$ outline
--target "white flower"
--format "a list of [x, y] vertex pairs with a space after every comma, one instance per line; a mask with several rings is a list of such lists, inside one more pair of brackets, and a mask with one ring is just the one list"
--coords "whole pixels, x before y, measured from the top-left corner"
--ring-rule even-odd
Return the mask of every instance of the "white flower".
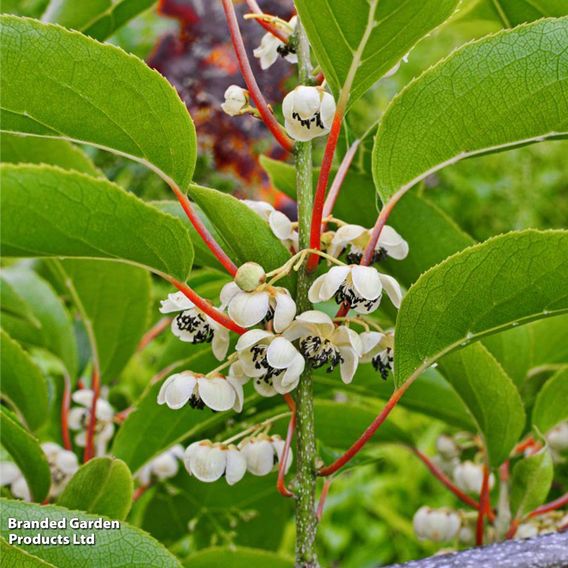
[[259, 287], [258, 291], [248, 292], [244, 291], [234, 282], [230, 282], [223, 287], [220, 296], [223, 307], [227, 306], [229, 315], [236, 323], [244, 327], [248, 328], [263, 322], [273, 321], [274, 330], [279, 333], [288, 327], [293, 320], [296, 313], [296, 305], [288, 290], [282, 287], [276, 287], [265, 285]]
[[178, 472], [179, 468], [179, 464], [178, 460], [184, 458], [184, 448], [180, 445], [176, 445], [168, 450], [160, 454], [138, 471], [136, 477], [144, 487], [149, 485], [154, 478], [160, 481], [174, 477]]
[[383, 379], [386, 380], [389, 372], [394, 369], [394, 358], [393, 353], [394, 341], [394, 337], [392, 333], [383, 334], [375, 331], [365, 332], [360, 334], [360, 338], [363, 346], [362, 351], [361, 363], [371, 363], [377, 372], [378, 371]]
[[298, 249], [298, 232], [294, 227], [289, 218], [283, 213], [275, 209], [271, 204], [262, 201], [248, 200], [242, 200], [244, 204], [268, 222], [273, 233], [282, 243], [286, 248], [296, 250]]
[[538, 527], [533, 524], [528, 523], [524, 523], [519, 525], [514, 535], [516, 539], [523, 539], [532, 538], [538, 535], [539, 531]]
[[223, 360], [226, 356], [229, 344], [229, 331], [198, 308], [181, 292], [170, 294], [166, 300], [161, 301], [160, 313], [166, 313], [181, 312], [172, 320], [171, 327], [172, 333], [182, 341], [194, 344], [212, 342], [212, 350], [217, 360]]
[[[333, 256], [338, 257], [346, 247], [350, 247], [347, 255], [347, 259], [349, 263], [355, 264], [359, 263], [370, 239], [372, 231], [359, 225], [350, 224], [339, 227], [336, 231], [327, 252]], [[379, 261], [388, 256], [396, 260], [402, 260], [408, 255], [409, 249], [408, 244], [395, 229], [385, 224], [382, 230], [375, 248], [375, 254], [373, 259], [373, 263]]]
[[26, 481], [20, 469], [15, 463], [8, 461], [0, 461], [0, 486], [4, 486], [9, 485], [13, 497], [25, 500], [26, 501], [31, 501], [31, 494]]
[[285, 121], [285, 129], [292, 138], [299, 141], [308, 141], [320, 136], [326, 135], [330, 130], [336, 108], [333, 96], [326, 92], [322, 88], [306, 86], [299, 86], [285, 96], [282, 105], [282, 109]]
[[346, 326], [335, 326], [331, 318], [325, 313], [315, 310], [311, 310], [300, 314], [284, 334], [291, 342], [299, 339], [300, 351], [313, 368], [326, 366], [329, 373], [339, 364], [341, 377], [344, 383], [350, 383], [356, 371], [362, 352], [362, 343], [357, 333]]
[[460, 455], [461, 451], [459, 447], [456, 443], [452, 437], [446, 435], [442, 435], [437, 438], [436, 443], [436, 448], [441, 457], [445, 460], [448, 461], [452, 460], [456, 458]]
[[214, 444], [208, 440], [192, 443], [186, 450], [184, 461], [187, 471], [199, 480], [203, 482], [214, 482], [224, 475], [226, 480], [229, 485], [233, 485], [243, 478], [246, 471], [246, 462], [244, 457], [241, 453], [234, 445]]
[[[275, 466], [279, 464], [281, 460], [285, 443], [279, 436], [274, 436], [261, 435], [244, 440], [238, 447], [246, 460], [247, 471], [256, 476], [263, 476], [268, 474], [274, 470]], [[287, 473], [292, 463], [292, 451], [290, 450], [287, 459], [285, 473]]]
[[269, 397], [278, 394], [285, 394], [295, 389], [305, 368], [305, 362], [303, 357], [289, 340], [265, 330], [251, 330], [241, 336], [236, 345], [241, 370], [247, 376], [253, 379], [255, 390], [263, 396]]
[[451, 510], [445, 509], [432, 509], [428, 507], [422, 507], [414, 514], [413, 523], [414, 530], [419, 539], [424, 539], [441, 542], [449, 541], [453, 539], [457, 536], [461, 523], [459, 515]]
[[[483, 466], [470, 461], [466, 461], [456, 466], [453, 473], [454, 480], [457, 486], [463, 491], [475, 494], [480, 494], [481, 492], [483, 480]], [[489, 478], [489, 488], [492, 489], [496, 479], [492, 473]]]
[[[88, 389], [81, 389], [72, 394], [72, 400], [79, 405], [70, 410], [68, 418], [68, 423], [71, 430], [78, 431], [74, 439], [76, 444], [81, 447], [85, 447], [90, 417], [90, 412], [94, 394], [92, 390]], [[94, 442], [95, 440], [95, 452], [98, 457], [105, 454], [107, 444], [113, 436], [115, 428], [113, 423], [114, 409], [106, 400], [99, 396], [97, 400], [95, 414], [96, 420]]]
[[395, 307], [399, 308], [402, 298], [402, 291], [397, 281], [390, 276], [380, 273], [374, 267], [355, 265], [335, 266], [315, 280], [309, 290], [309, 300], [314, 303], [327, 301], [334, 297], [338, 304], [346, 303], [358, 313], [363, 314], [371, 313], [379, 307], [384, 289]]
[[202, 409], [206, 406], [215, 411], [225, 411], [231, 409], [238, 411], [242, 410], [243, 396], [242, 384], [230, 376], [226, 378], [218, 374], [211, 377], [189, 371], [183, 371], [167, 378], [159, 391], [157, 401], [161, 405], [165, 404], [170, 408], [176, 410], [188, 404], [193, 408]]
[[546, 434], [546, 439], [551, 449], [556, 451], [561, 452], [568, 449], [568, 422], [562, 422], [555, 427]]
[[[262, 37], [260, 45], [253, 52], [254, 57], [260, 60], [260, 65], [262, 70], [266, 70], [275, 63], [279, 55], [283, 56], [289, 63], [297, 63], [298, 59], [296, 54], [290, 51], [289, 47], [276, 37], [269, 32]], [[295, 16], [290, 19], [289, 24], [294, 30], [297, 22], [297, 17]], [[289, 31], [286, 35], [289, 35], [293, 32]]]
[[249, 96], [248, 91], [236, 85], [230, 85], [226, 90], [224, 94], [225, 102], [221, 104], [222, 111], [231, 116], [236, 116], [244, 113], [249, 104]]

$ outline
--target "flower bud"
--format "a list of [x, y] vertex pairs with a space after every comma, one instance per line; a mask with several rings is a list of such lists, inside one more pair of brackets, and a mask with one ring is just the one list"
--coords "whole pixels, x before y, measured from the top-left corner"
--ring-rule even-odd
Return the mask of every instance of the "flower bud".
[[460, 450], [455, 442], [452, 437], [445, 435], [440, 435], [436, 441], [436, 448], [441, 457], [447, 460], [451, 460], [456, 457], [460, 455]]
[[419, 539], [433, 540], [439, 542], [450, 541], [456, 537], [461, 524], [460, 518], [458, 514], [448, 509], [432, 509], [428, 507], [421, 507], [414, 516], [413, 521], [414, 530]]
[[242, 114], [249, 103], [249, 96], [248, 91], [236, 85], [230, 85], [224, 93], [225, 101], [221, 106], [222, 110], [227, 114], [231, 116], [236, 116]]
[[235, 278], [235, 282], [240, 289], [247, 292], [253, 292], [261, 284], [265, 282], [266, 276], [264, 269], [258, 264], [254, 262], [246, 262], [245, 264], [241, 265], [237, 271]]
[[562, 422], [554, 428], [546, 435], [546, 439], [551, 449], [552, 449], [558, 452], [561, 452], [568, 449], [568, 422]]
[[[453, 475], [456, 485], [463, 491], [475, 494], [480, 494], [481, 492], [483, 481], [483, 466], [474, 463], [470, 461], [460, 463], [454, 470]], [[495, 477], [492, 473], [489, 478], [489, 489], [493, 487], [495, 481]]]

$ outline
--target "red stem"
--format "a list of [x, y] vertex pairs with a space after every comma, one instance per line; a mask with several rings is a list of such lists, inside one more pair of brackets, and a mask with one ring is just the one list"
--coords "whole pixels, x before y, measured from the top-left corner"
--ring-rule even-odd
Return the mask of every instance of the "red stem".
[[221, 325], [226, 328], [239, 334], [244, 334], [247, 330], [237, 324], [225, 314], [214, 307], [206, 300], [200, 296], [187, 285], [167, 275], [166, 279], [180, 291], [198, 307], [202, 311]]
[[[337, 106], [332, 125], [327, 141], [316, 188], [314, 199], [310, 231], [310, 248], [320, 250], [323, 212], [327, 186], [335, 152], [341, 130], [341, 126], [344, 114], [344, 110], [341, 106]], [[308, 260], [306, 269], [311, 272], [317, 267], [320, 257], [316, 254], [311, 254]]]
[[168, 184], [174, 193], [187, 216], [193, 226], [206, 245], [231, 276], [235, 276], [237, 271], [237, 267], [227, 255], [211, 234], [194, 209], [186, 195], [181, 190], [172, 180], [168, 180]]
[[85, 448], [84, 453], [84, 463], [88, 462], [94, 456], [94, 439], [96, 423], [96, 408], [100, 390], [100, 380], [98, 368], [94, 368], [92, 375], [91, 388], [93, 392], [93, 398], [90, 411], [90, 417], [87, 431]]
[[402, 386], [395, 390], [383, 409], [361, 436], [346, 452], [331, 464], [318, 470], [317, 476], [328, 476], [334, 473], [354, 457], [372, 437], [377, 430], [397, 404], [402, 396], [411, 385], [413, 381], [408, 379]]
[[169, 326], [172, 320], [170, 317], [164, 317], [159, 320], [153, 327], [148, 330], [141, 339], [137, 347], [137, 351], [140, 351], [144, 349], [158, 336]]
[[288, 460], [292, 438], [295, 430], [296, 420], [296, 406], [294, 401], [290, 394], [285, 394], [284, 398], [291, 412], [291, 416], [289, 422], [285, 444], [279, 466], [277, 482], [277, 489], [284, 497], [292, 497], [294, 496], [292, 492], [288, 490], [285, 484], [285, 478], [286, 464]]
[[324, 480], [324, 483], [318, 504], [316, 515], [318, 522], [322, 522], [321, 521], [323, 514], [325, 503], [327, 498], [331, 483], [333, 478], [329, 477]]
[[509, 540], [513, 538], [515, 535], [520, 523], [520, 519], [513, 519], [507, 532], [505, 535], [505, 539]]
[[150, 485], [144, 485], [137, 487], [133, 494], [132, 499], [134, 501], [136, 501], [149, 489]]
[[66, 450], [71, 451], [72, 449], [72, 444], [69, 431], [68, 422], [68, 417], [71, 400], [71, 387], [69, 377], [65, 374], [64, 381], [64, 387], [61, 408], [61, 424], [63, 445]]
[[[280, 30], [268, 22], [264, 20], [254, 18], [263, 28], [274, 36], [279, 39], [284, 43], [288, 43], [288, 37]], [[256, 1], [257, 0], [246, 0], [247, 5], [252, 13], [262, 15], [264, 15], [264, 13], [260, 8]]]
[[568, 492], [562, 496], [548, 503], [542, 505], [531, 512], [528, 516], [529, 518], [533, 518], [568, 505]]
[[[329, 191], [323, 207], [323, 212], [322, 214], [324, 219], [332, 214], [334, 207], [344, 180], [359, 146], [361, 140], [356, 140], [346, 153], [337, 171]], [[324, 226], [322, 230], [325, 230], [325, 223]]]
[[479, 510], [481, 504], [460, 490], [429, 458], [418, 449], [413, 447], [409, 447], [413, 452], [426, 466], [435, 477], [459, 499], [474, 509]]
[[257, 83], [250, 65], [238, 23], [232, 0], [222, 0], [223, 7], [229, 28], [234, 50], [244, 79], [251, 97], [255, 104], [263, 121], [276, 139], [286, 151], [292, 152], [294, 146], [293, 141], [287, 136], [274, 116], [268, 106]]
[[487, 465], [484, 465], [483, 472], [483, 479], [479, 505], [476, 529], [476, 545], [479, 546], [483, 545], [484, 531], [484, 518], [488, 511], [490, 511], [489, 480], [490, 473]]

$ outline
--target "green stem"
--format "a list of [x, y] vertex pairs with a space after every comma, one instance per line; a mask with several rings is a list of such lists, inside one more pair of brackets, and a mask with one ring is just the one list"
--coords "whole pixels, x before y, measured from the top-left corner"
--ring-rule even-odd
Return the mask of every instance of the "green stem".
[[[317, 524], [315, 505], [316, 475], [316, 453], [312, 379], [310, 370], [306, 370], [302, 376], [296, 392], [297, 443], [296, 454], [297, 473], [295, 490], [296, 500], [296, 568], [314, 568], [319, 566], [315, 550], [315, 543]], [[309, 246], [310, 230], [313, 205], [312, 180], [312, 151], [311, 142], [297, 142], [295, 150], [300, 250]], [[312, 84], [309, 44], [301, 23], [297, 24], [297, 43], [299, 78], [301, 84]], [[312, 279], [303, 267], [299, 272], [296, 300], [299, 314], [312, 308], [307, 295]]]

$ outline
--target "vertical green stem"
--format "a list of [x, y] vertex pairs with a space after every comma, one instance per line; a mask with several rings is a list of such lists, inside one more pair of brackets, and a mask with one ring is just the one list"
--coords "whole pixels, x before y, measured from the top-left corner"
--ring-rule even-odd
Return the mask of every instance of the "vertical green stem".
[[[313, 393], [311, 370], [305, 371], [296, 390], [297, 418], [297, 447], [296, 452], [297, 474], [295, 491], [296, 497], [296, 568], [314, 568], [318, 566], [315, 545], [317, 522], [315, 506], [316, 474], [316, 452], [314, 422]], [[307, 248], [309, 244], [311, 219], [313, 206], [312, 179], [312, 151], [311, 142], [297, 142], [295, 148], [297, 194], [298, 204], [299, 238], [300, 249]], [[302, 24], [298, 21], [297, 30], [297, 45], [299, 76], [300, 84], [312, 84], [309, 45]], [[298, 274], [297, 305], [299, 313], [311, 309], [307, 294], [312, 279], [303, 268]]]

